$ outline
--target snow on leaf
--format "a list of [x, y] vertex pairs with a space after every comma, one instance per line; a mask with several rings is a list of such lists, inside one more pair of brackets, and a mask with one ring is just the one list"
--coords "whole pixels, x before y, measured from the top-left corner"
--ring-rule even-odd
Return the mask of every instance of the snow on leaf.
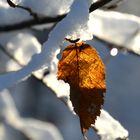
[[140, 18], [136, 16], [128, 14], [124, 14], [124, 13], [109, 11], [97, 10], [90, 14], [89, 21], [89, 28], [92, 33], [100, 39], [113, 44], [117, 46], [122, 47], [139, 55], [140, 55], [140, 47], [139, 43], [140, 37]]

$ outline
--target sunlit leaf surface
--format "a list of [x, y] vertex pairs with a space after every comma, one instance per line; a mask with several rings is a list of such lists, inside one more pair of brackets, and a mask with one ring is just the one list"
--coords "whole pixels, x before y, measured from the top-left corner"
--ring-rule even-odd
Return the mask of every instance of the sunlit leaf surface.
[[90, 125], [95, 123], [95, 121], [96, 117], [100, 115], [100, 110], [102, 105], [104, 101], [103, 97], [104, 97], [103, 93], [104, 93], [106, 89], [105, 78], [105, 69], [104, 65], [102, 61], [97, 53], [97, 51], [89, 45], [82, 42], [78, 43], [76, 43], [67, 47], [66, 48], [63, 53], [62, 59], [59, 61], [58, 68], [58, 79], [61, 79], [70, 84], [70, 98], [74, 107], [75, 112], [77, 113], [80, 119], [82, 133], [85, 134], [86, 130], [92, 126]]

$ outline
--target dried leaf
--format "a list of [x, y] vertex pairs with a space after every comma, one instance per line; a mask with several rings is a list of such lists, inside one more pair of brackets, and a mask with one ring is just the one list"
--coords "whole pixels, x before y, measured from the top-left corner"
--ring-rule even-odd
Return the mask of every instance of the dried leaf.
[[103, 97], [104, 97], [103, 93], [104, 93], [106, 89], [105, 76], [105, 68], [103, 63], [96, 51], [96, 49], [91, 47], [91, 46], [82, 42], [78, 43], [76, 43], [72, 45], [65, 47], [67, 48], [63, 51], [63, 55], [62, 58], [59, 62], [58, 67], [58, 74], [57, 72], [58, 79], [61, 79], [70, 84], [70, 98], [74, 107], [75, 112], [77, 113], [80, 119], [81, 126], [81, 130], [84, 136], [86, 129], [87, 129], [91, 127], [92, 126], [90, 125], [95, 123], [95, 119], [100, 115], [100, 110], [102, 105], [104, 101]]

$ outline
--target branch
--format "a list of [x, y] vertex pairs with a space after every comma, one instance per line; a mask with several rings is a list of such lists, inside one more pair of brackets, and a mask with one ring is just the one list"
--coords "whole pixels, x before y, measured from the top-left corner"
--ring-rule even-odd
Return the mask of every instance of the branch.
[[16, 63], [21, 67], [25, 66], [23, 65], [12, 55], [7, 51], [5, 47], [3, 47], [0, 43], [0, 50], [12, 60]]
[[61, 21], [66, 15], [67, 14], [59, 16], [53, 17], [43, 17], [39, 18], [39, 20], [38, 21], [34, 19], [29, 20], [18, 23], [16, 23], [12, 25], [8, 25], [0, 26], [0, 32], [2, 32], [13, 31], [22, 29], [29, 28], [36, 25], [40, 25], [49, 23], [53, 23]]
[[125, 2], [127, 0], [117, 0], [116, 2], [110, 5], [104, 6], [103, 9], [107, 10], [111, 10], [116, 8]]
[[89, 11], [90, 13], [99, 8], [112, 1], [113, 0], [100, 0], [94, 3], [90, 6]]
[[22, 9], [26, 11], [32, 16], [33, 16], [33, 17], [37, 22], [39, 19], [38, 14], [32, 11], [31, 8], [27, 7], [14, 4], [11, 0], [7, 0], [7, 2], [9, 5], [10, 6], [13, 8], [18, 8]]
[[[59, 15], [55, 17], [38, 17], [38, 20], [34, 19], [28, 20], [29, 21], [25, 21], [18, 23], [16, 23], [12, 25], [6, 25], [0, 26], [0, 32], [2, 32], [13, 31], [22, 29], [26, 28], [30, 28], [31, 26], [40, 25], [48, 23], [53, 23], [61, 21], [64, 17], [66, 17], [67, 14], [63, 14], [65, 15]], [[100, 0], [94, 3], [90, 6], [89, 11], [90, 13], [99, 8], [103, 6], [113, 0]], [[6, 1], [8, 1], [10, 6], [14, 7], [16, 6], [12, 3], [9, 3], [12, 1], [8, 0]]]

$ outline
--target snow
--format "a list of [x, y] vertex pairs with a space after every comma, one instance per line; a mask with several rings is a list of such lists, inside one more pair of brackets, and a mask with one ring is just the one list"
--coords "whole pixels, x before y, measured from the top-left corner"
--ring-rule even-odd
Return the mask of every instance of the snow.
[[115, 140], [121, 138], [119, 139], [123, 139], [127, 140], [128, 136], [129, 135], [127, 130], [116, 120], [107, 112], [105, 110], [101, 110], [101, 114], [100, 117], [98, 117], [95, 123], [95, 127], [97, 130], [98, 135], [101, 137], [101, 140]]
[[[27, 66], [20, 70], [15, 72], [10, 72], [6, 74], [1, 75], [0, 77], [0, 81], [2, 81], [2, 84], [0, 84], [0, 89], [3, 89], [11, 86], [15, 84], [25, 77], [27, 78], [32, 72], [44, 66], [47, 67], [49, 67], [50, 66], [52, 61], [55, 56], [57, 49], [61, 48], [58, 46], [63, 42], [64, 38], [68, 35], [79, 37], [82, 39], [89, 39], [89, 37], [91, 37], [88, 33], [86, 37], [85, 38], [85, 34], [83, 38], [83, 30], [81, 29], [87, 29], [88, 11], [88, 5], [86, 1], [76, 0], [73, 4], [70, 12], [67, 16], [66, 18], [56, 25], [56, 26], [49, 35], [49, 37], [48, 41], [44, 43], [41, 53], [33, 56], [32, 59]], [[82, 30], [82, 34], [79, 34], [79, 31]], [[86, 33], [87, 31], [87, 30], [85, 31]]]
[[[47, 122], [43, 122], [32, 118], [24, 118], [20, 116], [18, 111], [12, 98], [9, 91], [7, 90], [3, 90], [0, 94], [0, 117], [2, 117], [6, 122], [7, 123], [12, 127], [20, 131], [26, 135], [26, 136], [32, 140], [44, 140], [47, 136], [47, 139], [52, 140], [63, 140], [63, 139], [60, 133], [56, 127], [52, 124]], [[4, 133], [0, 132], [0, 134], [4, 137], [3, 135], [8, 135], [8, 133]], [[3, 139], [6, 140], [5, 138]]]
[[[51, 65], [52, 69], [50, 73], [43, 77], [43, 75], [44, 71], [37, 71], [33, 73], [35, 77], [40, 78], [41, 78], [42, 82], [53, 91], [56, 96], [64, 102], [71, 111], [75, 114], [73, 110], [72, 102], [71, 104], [69, 93], [70, 95], [70, 87], [68, 83], [66, 83], [62, 80], [57, 80], [57, 65], [59, 60], [56, 58], [54, 58]], [[56, 52], [57, 55], [60, 51], [59, 48]]]
[[21, 5], [28, 6], [26, 7], [31, 7], [32, 11], [34, 11], [40, 15], [40, 14], [43, 15], [51, 16], [60, 15], [66, 13], [70, 10], [70, 7], [73, 2], [73, 0], [41, 0], [37, 1], [31, 0], [22, 0], [22, 1]]
[[4, 1], [0, 1], [0, 15], [1, 19], [0, 21], [0, 25], [8, 25], [21, 22], [25, 20], [31, 19], [31, 16], [29, 15], [30, 14], [21, 9], [17, 8], [13, 8], [8, 5], [6, 0], [2, 0]]
[[103, 40], [107, 42], [112, 43], [115, 45], [116, 45], [125, 49], [127, 49], [139, 55], [140, 55], [140, 48], [139, 44], [140, 36], [140, 18], [136, 16], [128, 14], [111, 11], [110, 11], [97, 10], [90, 14], [89, 21], [89, 26], [90, 30], [93, 34], [94, 35]]
[[[69, 13], [70, 20], [66, 20], [68, 21], [65, 23], [69, 25], [74, 25], [74, 26], [73, 30], [71, 27], [71, 31], [70, 33], [70, 29], [66, 29], [70, 26], [63, 26], [63, 28], [60, 28], [62, 32], [62, 30], [66, 30], [68, 35], [72, 38], [80, 37], [82, 41], [83, 40], [88, 40], [92, 39], [92, 35], [94, 35], [100, 38], [101, 39], [114, 44], [118, 46], [123, 47], [137, 54], [140, 54], [140, 50], [139, 43], [140, 35], [139, 31], [140, 27], [140, 18], [136, 16], [123, 13], [106, 11], [101, 10], [97, 10], [91, 13], [89, 19], [88, 25], [90, 25], [88, 27], [77, 24], [79, 22], [81, 22], [81, 25], [85, 25], [83, 23], [85, 15], [89, 15], [87, 13], [87, 9], [90, 5], [91, 3], [96, 2], [92, 0], [88, 0], [87, 2], [83, 7], [78, 4], [82, 2], [80, 0], [77, 5], [75, 4], [74, 3], [75, 7], [71, 8], [71, 11], [75, 14], [70, 14], [74, 17], [70, 17]], [[39, 13], [39, 16], [42, 16], [44, 14], [48, 16], [52, 16], [69, 12], [71, 6], [73, 2], [73, 0], [68, 1], [62, 0], [56, 0], [58, 1], [50, 0], [43, 0], [34, 2], [33, 0], [15, 0], [12, 2], [18, 3], [24, 6], [30, 7], [34, 12]], [[0, 1], [0, 16], [1, 18], [0, 25], [4, 25], [9, 24], [20, 22], [24, 20], [30, 19], [32, 18], [27, 11], [21, 10], [23, 9], [9, 7], [9, 6], [5, 0]], [[83, 15], [83, 21], [78, 19], [81, 18], [81, 20]]]
[[[2, 38], [1, 39], [3, 40], [3, 38], [8, 39], [10, 40], [6, 43], [7, 42], [3, 41], [1, 41], [3, 46], [11, 56], [13, 56], [16, 61], [15, 61], [9, 57], [7, 57], [3, 54], [1, 54], [5, 56], [0, 59], [1, 65], [3, 62], [3, 66], [0, 70], [3, 71], [7, 72], [12, 71], [11, 73], [13, 73], [13, 76], [9, 77], [12, 79], [8, 80], [10, 79], [5, 78], [7, 79], [4, 78], [0, 85], [0, 86], [4, 85], [6, 89], [6, 84], [10, 84], [10, 80], [12, 81], [14, 81], [14, 79], [19, 78], [21, 75], [16, 74], [15, 70], [16, 72], [19, 68], [20, 70], [22, 66], [27, 65], [29, 61], [30, 61], [33, 54], [38, 53], [41, 51], [41, 45], [34, 36], [28, 33], [19, 33], [15, 32], [17, 33], [12, 33], [6, 38], [4, 34]], [[10, 73], [5, 74], [5, 76], [4, 73], [0, 75], [2, 78], [4, 74], [4, 76], [8, 77]], [[4, 69], [5, 66], [5, 71]]]
[[16, 35], [11, 39], [9, 41], [6, 46], [7, 46], [7, 51], [14, 55], [15, 59], [24, 58], [20, 60], [20, 64], [24, 65], [28, 63], [30, 60], [32, 55], [36, 53], [39, 53], [41, 50], [41, 45], [33, 35], [26, 33], [19, 33]]
[[16, 5], [20, 4], [22, 0], [11, 0], [11, 2], [12, 2]]
[[[72, 5], [73, 1], [73, 0], [66, 1], [64, 0], [42, 0], [34, 2], [34, 0], [13, 0], [11, 1], [15, 4], [19, 4], [19, 5], [31, 8], [33, 12], [38, 14], [40, 16], [55, 16], [67, 13], [70, 11], [70, 6]], [[8, 5], [7, 1], [3, 0], [0, 3], [0, 15], [2, 20], [1, 20], [0, 24], [3, 25], [11, 23], [17, 23], [28, 19], [32, 19], [32, 18], [27, 11], [24, 10], [19, 8], [13, 8]], [[14, 20], [11, 19], [14, 17]]]
[[[35, 13], [36, 13], [40, 16], [55, 16], [63, 14], [68, 13], [73, 2], [73, 0], [65, 1], [67, 0], [41, 0], [37, 1], [31, 0], [13, 0], [14, 3], [23, 6], [33, 9], [31, 10]], [[32, 16], [25, 10], [19, 8], [15, 8], [11, 7], [8, 5], [6, 0], [2, 0], [4, 1], [0, 1], [0, 16], [1, 18], [0, 25], [7, 25], [21, 22], [27, 20], [32, 19]]]

